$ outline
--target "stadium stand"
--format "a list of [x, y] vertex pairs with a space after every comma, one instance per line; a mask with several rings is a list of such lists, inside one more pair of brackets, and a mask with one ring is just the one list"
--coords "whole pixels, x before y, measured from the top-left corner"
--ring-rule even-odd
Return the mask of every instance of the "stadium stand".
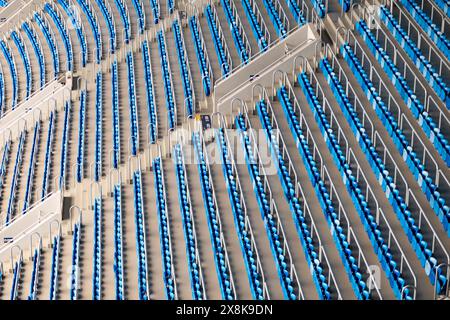
[[0, 22], [0, 193], [0, 300], [272, 300], [450, 300], [450, 113], [449, 2], [445, 0], [358, 1], [340, 0], [113, 0], [38, 0], [36, 7], [19, 6], [17, 1], [0, 1], [0, 15], [7, 9], [18, 13]]

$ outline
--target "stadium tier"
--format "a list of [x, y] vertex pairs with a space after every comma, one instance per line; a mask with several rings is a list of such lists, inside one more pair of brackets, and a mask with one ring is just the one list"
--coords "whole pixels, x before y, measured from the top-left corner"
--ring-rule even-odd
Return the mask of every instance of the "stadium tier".
[[38, 0], [34, 1], [0, 0], [0, 299], [10, 300], [279, 300], [450, 300], [450, 30], [448, 0], [353, 0]]

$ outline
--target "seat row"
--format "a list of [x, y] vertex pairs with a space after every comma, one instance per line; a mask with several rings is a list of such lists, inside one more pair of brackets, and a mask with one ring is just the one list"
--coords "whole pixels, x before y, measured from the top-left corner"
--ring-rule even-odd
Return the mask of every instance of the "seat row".
[[72, 43], [70, 38], [69, 33], [65, 25], [62, 21], [60, 17], [53, 7], [48, 3], [46, 3], [44, 7], [45, 12], [47, 12], [53, 20], [57, 27], [61, 36], [66, 52], [67, 61], [66, 63], [67, 67], [67, 71], [73, 71], [73, 52]]
[[256, 245], [254, 240], [250, 222], [247, 215], [245, 202], [233, 158], [230, 152], [229, 145], [226, 138], [224, 128], [219, 128], [216, 132], [216, 139], [221, 159], [222, 167], [224, 174], [229, 198], [241, 249], [245, 264], [253, 299], [258, 300], [268, 299], [267, 287], [265, 285], [264, 277], [259, 258]]
[[111, 74], [112, 88], [111, 93], [112, 97], [113, 131], [113, 166], [116, 170], [118, 168], [120, 160], [120, 140], [119, 107], [119, 84], [118, 63], [115, 59], [111, 66]]
[[34, 172], [36, 164], [36, 155], [38, 151], [38, 147], [40, 138], [40, 121], [36, 121], [32, 141], [32, 147], [29, 158], [29, 164], [26, 183], [24, 199], [23, 202], [22, 213], [25, 213], [31, 204], [31, 196], [33, 187], [33, 183], [35, 175]]
[[311, 0], [314, 9], [317, 13], [320, 18], [324, 18], [327, 12], [327, 9], [324, 0]]
[[[14, 58], [11, 52], [11, 50], [9, 46], [5, 41], [1, 40], [0, 41], [0, 47], [4, 55], [9, 66], [13, 89], [12, 87], [12, 94], [11, 109], [14, 110], [17, 105], [19, 96], [19, 84], [16, 66]], [[4, 90], [3, 92], [3, 97], [4, 95]]]
[[434, 145], [436, 149], [442, 157], [445, 162], [450, 166], [450, 146], [445, 136], [441, 133], [441, 129], [430, 116], [423, 105], [408, 84], [406, 80], [394, 63], [387, 52], [380, 45], [368, 28], [365, 22], [361, 20], [362, 21], [357, 23], [356, 28], [365, 41], [368, 47], [391, 80], [397, 89], [405, 103], [412, 112], [415, 118], [419, 120], [419, 123], [430, 140]]
[[143, 4], [138, 0], [133, 0], [133, 5], [137, 13], [137, 19], [139, 27], [139, 33], [142, 34], [144, 33], [145, 27], [145, 14]]
[[288, 31], [283, 23], [280, 16], [279, 15], [280, 11], [279, 8], [281, 8], [279, 2], [278, 4], [278, 0], [263, 0], [263, 2], [269, 15], [270, 19], [272, 22], [279, 37], [283, 39], [287, 36]]
[[27, 21], [26, 21], [22, 23], [22, 28], [27, 35], [28, 38], [31, 43], [39, 66], [40, 83], [39, 81], [39, 89], [42, 89], [44, 87], [46, 80], [45, 59], [44, 58], [42, 48], [34, 30], [29, 24]]
[[135, 79], [135, 74], [133, 54], [132, 52], [128, 52], [126, 56], [127, 67], [128, 75], [128, 86], [130, 121], [131, 146], [131, 155], [136, 156], [139, 149], [139, 125], [138, 120], [136, 88]]
[[72, 249], [72, 258], [70, 274], [70, 300], [77, 300], [78, 296], [78, 291], [80, 272], [80, 265], [79, 265], [81, 245], [80, 246], [81, 238], [81, 230], [82, 228], [81, 215], [79, 219], [73, 228]]
[[296, 300], [300, 295], [298, 284], [293, 277], [292, 271], [293, 265], [286, 249], [287, 244], [283, 234], [280, 229], [281, 224], [276, 207], [271, 194], [267, 190], [265, 172], [261, 171], [258, 156], [254, 150], [254, 141], [250, 140], [246, 119], [241, 112], [235, 119], [236, 128], [239, 130], [240, 135], [241, 145], [245, 152], [245, 158], [249, 173], [251, 178], [254, 191], [265, 226], [272, 252], [278, 272], [285, 299]]
[[92, 296], [92, 300], [101, 300], [101, 293], [102, 283], [101, 279], [102, 267], [102, 201], [101, 197], [97, 197], [94, 199], [93, 210], [93, 234], [93, 254], [92, 259], [93, 263]]
[[9, 163], [11, 147], [11, 140], [7, 140], [4, 144], [3, 149], [3, 151], [0, 164], [0, 189], [4, 186], [7, 167], [8, 163]]
[[116, 48], [116, 30], [115, 23], [109, 2], [107, 2], [103, 0], [96, 0], [97, 4], [99, 7], [106, 22], [109, 32], [109, 39], [110, 53], [112, 54], [115, 52]]
[[[258, 20], [257, 15], [256, 17], [255, 11], [259, 10], [259, 9], [254, 1], [250, 0], [242, 0], [242, 4], [244, 8], [248, 21], [249, 21], [253, 31], [256, 40], [261, 51], [265, 51], [267, 49], [268, 45], [268, 39], [266, 39], [265, 35], [262, 29], [262, 27]], [[252, 5], [253, 2], [253, 7]], [[260, 11], [259, 14], [260, 16]]]
[[[70, 20], [73, 28], [75, 29], [77, 37], [80, 43], [81, 51], [81, 63], [82, 67], [85, 67], [88, 59], [88, 52], [86, 36], [83, 25], [79, 20], [80, 18], [75, 16], [73, 7], [72, 9], [69, 4], [66, 0], [58, 0], [58, 2], [63, 8]], [[51, 8], [55, 11], [50, 13], [53, 19], [58, 18], [55, 22], [59, 29], [60, 23], [58, 20], [63, 20], [63, 17], [59, 18], [57, 13], [56, 6], [54, 8], [49, 6]], [[68, 30], [65, 30], [67, 34], [68, 34]], [[60, 33], [64, 34], [63, 32]], [[63, 26], [66, 27], [66, 25]], [[65, 39], [65, 34], [64, 37]]]
[[187, 257], [191, 283], [192, 297], [195, 300], [202, 300], [206, 299], [204, 285], [201, 268], [199, 253], [196, 236], [195, 224], [192, 211], [191, 200], [187, 183], [186, 171], [183, 156], [182, 148], [180, 144], [176, 144], [173, 148], [173, 153], [175, 166], [175, 170], [178, 189], [178, 195], [180, 208], [180, 212], [182, 216], [183, 230], [185, 240]]
[[340, 215], [338, 216], [317, 166], [315, 158], [311, 152], [308, 141], [302, 130], [302, 124], [296, 114], [296, 109], [289, 95], [287, 88], [284, 86], [277, 90], [277, 95], [281, 103], [282, 107], [298, 149], [304, 163], [310, 179], [316, 192], [318, 199], [333, 235], [333, 238], [340, 255], [355, 294], [358, 299], [371, 299], [371, 293], [365, 282], [357, 260], [354, 256], [354, 254], [345, 231], [341, 225]]
[[195, 105], [193, 89], [192, 80], [190, 72], [190, 68], [188, 66], [188, 61], [184, 42], [184, 38], [178, 20], [175, 20], [172, 25], [172, 28], [174, 35], [177, 52], [178, 60], [180, 67], [180, 71], [184, 92], [186, 113], [188, 118], [192, 117], [195, 112]]
[[[364, 189], [359, 182], [345, 155], [348, 150], [343, 151], [337, 137], [334, 129], [327, 118], [320, 101], [306, 73], [302, 72], [298, 77], [298, 81], [307, 98], [308, 103], [311, 109], [336, 165], [350, 194], [354, 204], [372, 243], [372, 246], [386, 272], [391, 285], [397, 298], [410, 300], [412, 297], [408, 288], [407, 283], [402, 274], [399, 261], [390, 248], [391, 243], [385, 239], [391, 239], [390, 235], [386, 237], [377, 221], [376, 216], [377, 212], [373, 213], [368, 198], [364, 193]], [[323, 61], [321, 61], [321, 66], [323, 65]]]
[[[150, 0], [150, 3], [154, 19], [154, 23], [157, 24], [159, 23], [160, 17], [160, 4], [159, 0]], [[170, 5], [169, 6], [169, 11], [170, 13], [170, 8], [174, 6]]]
[[302, 209], [301, 201], [305, 201], [305, 199], [301, 199], [296, 190], [296, 186], [298, 182], [291, 178], [290, 169], [292, 165], [289, 157], [285, 157], [281, 150], [285, 147], [283, 140], [278, 138], [274, 130], [279, 130], [277, 124], [275, 129], [269, 112], [269, 108], [273, 117], [272, 105], [268, 106], [269, 102], [264, 99], [257, 103], [256, 108], [265, 133], [266, 138], [268, 142], [272, 157], [276, 165], [279, 178], [282, 185], [285, 197], [289, 204], [289, 207], [295, 222], [296, 228], [298, 231], [306, 259], [310, 268], [315, 285], [320, 298], [327, 300], [331, 299], [331, 291], [328, 283], [329, 280], [324, 273], [324, 268], [322, 264], [320, 256], [317, 249], [317, 244], [310, 231], [312, 228], [312, 224], [308, 222]]
[[233, 39], [242, 63], [246, 64], [250, 58], [248, 50], [245, 44], [244, 45], [243, 32], [244, 32], [240, 21], [237, 16], [234, 15], [235, 11], [233, 11], [230, 4], [232, 0], [221, 0], [221, 3], [224, 9], [226, 18], [231, 32], [233, 36]]
[[194, 146], [195, 154], [197, 160], [204, 205], [207, 218], [209, 231], [215, 259], [216, 270], [218, 275], [222, 298], [226, 300], [235, 300], [236, 296], [234, 285], [231, 274], [231, 270], [229, 262], [221, 224], [220, 217], [212, 182], [210, 174], [209, 164], [206, 159], [203, 139], [202, 138], [199, 132], [194, 132], [192, 138], [192, 142]]
[[122, 201], [121, 184], [115, 184], [113, 189], [114, 209], [114, 258], [113, 267], [115, 278], [115, 294], [116, 300], [125, 300], [124, 285], [124, 271], [123, 248], [123, 241], [122, 212]]
[[36, 298], [38, 287], [38, 282], [40, 274], [41, 251], [41, 247], [35, 249], [33, 254], [32, 261], [33, 265], [30, 283], [30, 287], [29, 291], [28, 300], [35, 300]]
[[380, 19], [386, 26], [400, 45], [412, 60], [439, 97], [445, 103], [447, 108], [450, 108], [450, 89], [441, 77], [413, 41], [407, 34], [386, 7], [380, 5]]
[[49, 47], [53, 62], [53, 78], [57, 77], [60, 71], [59, 55], [56, 44], [56, 41], [45, 19], [38, 12], [34, 12], [34, 19], [35, 21], [38, 25], [46, 40], [47, 44]]
[[96, 81], [95, 79], [96, 87], [95, 110], [95, 120], [96, 124], [95, 133], [95, 155], [94, 159], [95, 163], [94, 170], [94, 180], [99, 181], [102, 174], [102, 154], [103, 144], [102, 146], [103, 138], [103, 79], [102, 72], [98, 71], [96, 75]]
[[130, 21], [127, 8], [125, 3], [121, 0], [114, 0], [116, 6], [119, 12], [123, 25], [124, 31], [123, 33], [124, 39], [123, 39], [126, 44], [128, 44], [131, 38], [131, 28]]
[[60, 248], [61, 236], [60, 234], [53, 237], [52, 245], [51, 264], [50, 285], [49, 296], [49, 300], [56, 300], [57, 298], [58, 273], [59, 272]]
[[156, 143], [158, 135], [157, 115], [156, 110], [156, 103], [154, 91], [154, 86], [152, 73], [152, 69], [149, 51], [148, 42], [147, 40], [143, 40], [141, 47], [142, 53], [142, 57], [144, 68], [145, 79], [146, 91], [147, 107], [149, 122], [149, 130], [148, 134], [150, 143]]
[[87, 94], [86, 90], [80, 90], [80, 96], [79, 101], [80, 99], [79, 118], [79, 126], [77, 157], [77, 161], [76, 174], [77, 182], [80, 183], [84, 176], [84, 166], [85, 144], [86, 120], [86, 104]]
[[143, 203], [143, 197], [142, 180], [141, 171], [139, 169], [133, 173], [134, 205], [136, 238], [136, 250], [138, 266], [138, 280], [139, 300], [149, 300], [148, 280], [146, 239], [145, 230], [145, 219]]
[[[408, 145], [405, 145], [401, 148], [399, 148], [401, 155], [405, 149], [410, 157], [408, 165], [430, 203], [438, 216], [440, 217], [445, 229], [448, 230], [448, 219], [445, 220], [446, 212], [450, 210], [445, 203], [445, 199], [441, 195], [438, 186], [433, 183], [432, 175], [426, 169], [423, 162], [418, 157], [411, 147], [409, 149]], [[387, 63], [382, 63], [389, 77], [396, 79], [397, 87], [400, 87], [402, 97], [407, 101], [413, 101], [420, 106], [415, 108], [417, 110], [424, 109], [407, 85], [405, 79], [399, 74], [398, 70], [393, 64], [389, 57], [380, 47], [375, 38], [368, 28], [364, 21], [357, 22], [357, 29], [365, 40], [367, 44], [377, 58], [382, 60]], [[441, 135], [438, 141], [442, 141], [450, 149], [446, 139]], [[442, 154], [442, 148], [436, 148], [440, 154]], [[444, 152], [444, 160], [448, 159], [447, 158]], [[426, 123], [422, 122], [422, 126], [426, 125]], [[416, 115], [418, 112], [412, 112]], [[425, 117], [425, 119], [429, 119], [429, 117]], [[426, 132], [430, 130], [423, 130]], [[434, 121], [432, 124], [435, 126]], [[439, 132], [438, 130], [434, 132]]]
[[222, 74], [222, 76], [227, 76], [231, 71], [232, 66], [228, 62], [226, 42], [224, 41], [223, 34], [221, 29], [220, 24], [217, 24], [218, 20], [216, 20], [217, 15], [214, 7], [209, 4], [205, 7], [206, 16], [209, 28], [213, 39], [214, 45], [218, 58]]
[[405, 162], [421, 187], [423, 191], [440, 220], [444, 228], [448, 232], [449, 228], [450, 214], [450, 208], [445, 204], [445, 200], [441, 195], [440, 191], [434, 183], [430, 173], [426, 169], [425, 165], [419, 158], [417, 154], [407, 140], [404, 132], [392, 114], [387, 105], [383, 100], [369, 77], [351, 48], [348, 44], [344, 44], [341, 48], [341, 52], [349, 64], [367, 97], [372, 105], [381, 121], [390, 135], [397, 149], [402, 156]]
[[[94, 51], [95, 55], [95, 61], [98, 65], [99, 64], [102, 58], [102, 44], [101, 31], [98, 24], [97, 17], [90, 4], [87, 3], [86, 0], [78, 0], [78, 2], [86, 16], [87, 16], [88, 21], [92, 30], [96, 47], [95, 47]], [[106, 16], [106, 20], [108, 18], [107, 14]]]
[[71, 110], [71, 102], [66, 100], [64, 110], [64, 117], [63, 132], [62, 139], [60, 156], [61, 156], [60, 166], [59, 185], [60, 190], [65, 186], [66, 178], [67, 159], [68, 155], [69, 141], [70, 116]]
[[0, 117], [1, 117], [5, 110], [5, 84], [2, 70], [0, 68]]
[[169, 129], [172, 130], [176, 127], [176, 108], [175, 97], [173, 89], [172, 77], [170, 69], [167, 51], [166, 46], [165, 38], [163, 30], [160, 30], [157, 35], [159, 52], [163, 78], [165, 92], [166, 102], [166, 106], [168, 114], [168, 121]]
[[450, 1], [448, 0], [435, 0], [435, 2], [441, 9], [445, 15], [450, 18]]
[[[288, 7], [293, 15], [298, 25], [301, 26], [305, 25], [307, 22], [305, 15], [306, 14], [302, 8], [300, 8], [300, 6], [297, 1], [298, 0], [287, 0], [287, 3]], [[305, 5], [303, 2], [303, 6]]]
[[[395, 184], [389, 171], [387, 170], [383, 161], [372, 144], [370, 139], [366, 138], [365, 145], [363, 149], [366, 153], [370, 164], [388, 199], [392, 205], [396, 214], [397, 215], [406, 234], [420, 260], [422, 265], [425, 269], [430, 280], [433, 285], [435, 281], [435, 274], [438, 273], [438, 283], [435, 285], [439, 292], [445, 284], [447, 280], [442, 274], [443, 271], [438, 267], [439, 263], [437, 259], [433, 256], [433, 252], [430, 248], [414, 218], [399, 190]], [[341, 48], [341, 52], [346, 60], [349, 64], [351, 70], [356, 74], [361, 73], [365, 79], [369, 79], [366, 75], [353, 52], [348, 44], [344, 44]], [[361, 145], [363, 140], [359, 140]]]
[[53, 143], [54, 135], [55, 111], [51, 111], [49, 117], [48, 124], [48, 130], [45, 151], [45, 155], [43, 167], [43, 179], [42, 184], [41, 199], [43, 199], [47, 196], [48, 192], [47, 193], [49, 181], [50, 172], [49, 174], [51, 163], [52, 157]]
[[436, 45], [443, 53], [446, 58], [450, 55], [450, 42], [447, 38], [446, 39], [447, 35], [441, 31], [437, 25], [433, 23], [431, 19], [420, 7], [414, 0], [401, 0], [401, 2], [410, 14], [415, 21], [421, 26], [424, 31], [432, 40]]
[[14, 42], [18, 49], [24, 65], [26, 78], [26, 92], [25, 99], [28, 99], [31, 94], [33, 82], [31, 69], [30, 60], [27, 49], [26, 49], [23, 41], [21, 36], [20, 35], [17, 31], [13, 30], [11, 33], [11, 36]]
[[193, 42], [195, 46], [194, 46], [201, 73], [204, 92], [207, 97], [211, 95], [211, 84], [212, 80], [210, 74], [210, 64], [207, 53], [203, 37], [200, 30], [198, 22], [198, 16], [194, 15], [189, 18], [189, 23]]
[[166, 298], [169, 300], [173, 300], [177, 298], [175, 275], [173, 263], [173, 258], [171, 242], [169, 218], [168, 217], [166, 194], [163, 169], [160, 157], [153, 159], [153, 167], [156, 198], [156, 206], [158, 215], [160, 239], [161, 254], [162, 258], [163, 276], [164, 285], [166, 290]]
[[24, 154], [24, 147], [27, 133], [25, 130], [20, 133], [18, 145], [13, 172], [12, 179], [10, 183], [10, 190], [7, 207], [6, 218], [6, 225], [8, 225], [13, 217], [12, 216], [16, 202], [18, 183], [20, 175], [21, 167]]
[[13, 274], [13, 278], [11, 290], [10, 295], [10, 300], [17, 300], [19, 287], [20, 279], [20, 275], [22, 270], [23, 264], [23, 257], [21, 252], [19, 259], [14, 263]]

